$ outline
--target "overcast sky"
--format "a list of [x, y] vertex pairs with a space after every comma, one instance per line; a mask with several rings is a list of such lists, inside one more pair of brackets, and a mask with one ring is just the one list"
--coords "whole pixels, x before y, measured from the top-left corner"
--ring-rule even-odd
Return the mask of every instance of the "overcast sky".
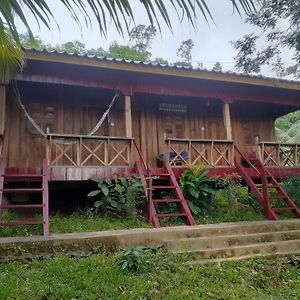
[[[162, 31], [155, 39], [152, 46], [152, 57], [162, 57], [171, 62], [178, 60], [176, 53], [181, 41], [191, 38], [194, 42], [195, 46], [192, 53], [194, 66], [201, 62], [204, 64], [204, 67], [210, 69], [216, 61], [220, 61], [223, 66], [223, 70], [233, 70], [234, 66], [233, 59], [235, 52], [230, 44], [230, 40], [235, 40], [246, 34], [256, 30], [245, 22], [238, 13], [234, 12], [229, 0], [207, 0], [214, 18], [216, 25], [211, 22], [209, 26], [199, 12], [197, 31], [187, 22], [180, 23], [175, 12], [171, 10], [170, 14], [173, 21], [173, 28], [174, 32], [173, 35], [167, 27], [162, 25]], [[40, 30], [32, 20], [32, 22], [35, 33], [41, 37], [45, 42], [53, 44], [62, 43], [67, 41], [80, 40], [86, 44], [87, 48], [96, 48], [100, 47], [107, 49], [109, 44], [115, 40], [123, 44], [128, 44], [128, 37], [122, 38], [111, 25], [108, 30], [107, 38], [101, 37], [95, 23], [92, 29], [83, 28], [81, 32], [76, 23], [69, 17], [65, 9], [59, 4], [57, 0], [49, 1], [54, 13], [56, 19], [60, 26], [60, 31], [54, 23], [51, 30], [42, 27]], [[143, 24], [148, 25], [146, 15], [137, 0], [130, 1], [134, 9], [136, 24]], [[19, 28], [24, 31], [22, 27]]]

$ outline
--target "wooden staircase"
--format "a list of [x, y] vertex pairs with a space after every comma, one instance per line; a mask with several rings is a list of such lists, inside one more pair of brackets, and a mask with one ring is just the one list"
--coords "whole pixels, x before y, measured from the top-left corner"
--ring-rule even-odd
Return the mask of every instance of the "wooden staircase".
[[[193, 218], [190, 210], [177, 181], [173, 171], [170, 165], [166, 164], [163, 168], [158, 169], [162, 171], [152, 170], [148, 167], [144, 168], [141, 164], [137, 163], [136, 166], [136, 170], [140, 177], [142, 182], [146, 188], [147, 214], [149, 223], [153, 225], [156, 228], [161, 227], [159, 219], [166, 217], [181, 217], [185, 219], [187, 225], [195, 225], [195, 222]], [[175, 203], [177, 208], [175, 212], [173, 211], [168, 211], [160, 212], [162, 205], [165, 205], [165, 210], [168, 210], [168, 204]], [[162, 196], [162, 192], [166, 192], [172, 196], [167, 199]]]
[[[49, 218], [48, 195], [48, 183], [49, 179], [48, 174], [48, 165], [47, 160], [43, 160], [43, 166], [41, 174], [5, 174], [5, 164], [3, 158], [0, 157], [0, 226], [27, 225], [37, 225], [39, 224], [43, 226], [43, 235], [48, 237], [49, 233]], [[4, 209], [7, 210], [41, 210], [43, 217], [41, 221], [35, 220], [11, 220], [9, 221], [1, 219], [1, 216]], [[15, 194], [18, 193], [23, 193], [30, 194], [37, 193], [41, 195], [41, 203], [35, 204], [21, 203], [23, 204], [7, 204], [3, 203], [4, 194]], [[39, 186], [40, 187], [32, 187], [33, 182], [35, 185], [37, 181]]]
[[[292, 200], [287, 194], [271, 173], [267, 169], [256, 155], [252, 153], [244, 155], [240, 153], [242, 156], [242, 163], [238, 162], [235, 158], [235, 164], [237, 171], [242, 177], [246, 182], [250, 188], [252, 192], [259, 201], [263, 207], [264, 211], [265, 217], [270, 220], [278, 220], [277, 212], [287, 211], [291, 212], [296, 218], [300, 218], [300, 211]], [[280, 202], [286, 204], [283, 206], [277, 206]]]

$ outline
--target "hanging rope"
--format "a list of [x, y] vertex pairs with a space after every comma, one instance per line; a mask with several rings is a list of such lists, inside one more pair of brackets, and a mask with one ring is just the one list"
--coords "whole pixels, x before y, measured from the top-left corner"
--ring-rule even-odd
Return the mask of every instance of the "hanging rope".
[[[24, 114], [28, 120], [37, 131], [45, 138], [47, 138], [47, 134], [35, 121], [30, 115], [23, 104], [21, 100], [21, 98], [19, 93], [16, 89], [17, 100]], [[89, 136], [93, 136], [98, 130], [102, 125], [104, 121], [109, 113], [115, 101], [119, 96], [119, 95], [118, 91], [116, 91], [114, 96], [111, 101], [106, 111], [105, 111], [100, 119], [95, 126], [87, 135]], [[64, 138], [61, 138], [52, 140], [56, 143], [66, 145], [76, 143], [76, 141], [72, 142], [71, 141], [67, 141], [66, 142]]]
[[17, 99], [19, 104], [25, 115], [34, 128], [45, 138], [47, 138], [47, 135], [43, 130], [35, 121], [29, 114], [26, 109], [24, 105], [22, 104], [20, 96], [18, 95]]
[[113, 98], [110, 103], [108, 108], [104, 113], [101, 118], [95, 126], [87, 135], [90, 136], [94, 135], [97, 131], [102, 125], [105, 119], [109, 113], [117, 97], [119, 97], [119, 94], [117, 90]]

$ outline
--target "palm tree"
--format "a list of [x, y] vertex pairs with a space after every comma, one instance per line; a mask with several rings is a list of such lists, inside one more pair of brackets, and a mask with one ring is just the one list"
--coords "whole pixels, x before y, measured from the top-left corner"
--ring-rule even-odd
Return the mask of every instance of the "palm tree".
[[[18, 18], [25, 26], [30, 36], [33, 38], [33, 34], [27, 19], [33, 17], [38, 24], [42, 24], [50, 29], [50, 23], [55, 17], [48, 4], [51, 0], [1, 0], [0, 5], [0, 83], [10, 79], [14, 71], [22, 66], [24, 59], [20, 46], [19, 37], [19, 33], [14, 20]], [[105, 35], [107, 31], [108, 18], [113, 23], [120, 34], [129, 30], [129, 25], [130, 21], [134, 21], [134, 12], [129, 0], [59, 0], [62, 6], [66, 7], [73, 19], [80, 25], [80, 17], [83, 17], [86, 25], [91, 24], [91, 15], [96, 18], [101, 33]], [[177, 13], [180, 19], [185, 18], [195, 27], [196, 16], [200, 13], [207, 21], [213, 18], [205, 0], [170, 0], [166, 1], [160, 0], [139, 0], [145, 10], [149, 20], [152, 25], [157, 25], [160, 29], [159, 15], [170, 29], [172, 29], [172, 25], [169, 13], [167, 7], [172, 7]], [[234, 8], [239, 12], [241, 9], [248, 13], [255, 9], [255, 4], [258, 0], [230, 0]]]

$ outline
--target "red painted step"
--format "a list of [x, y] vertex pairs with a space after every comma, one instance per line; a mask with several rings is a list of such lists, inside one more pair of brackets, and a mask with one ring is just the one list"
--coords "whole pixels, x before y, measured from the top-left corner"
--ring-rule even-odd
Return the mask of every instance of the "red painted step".
[[30, 220], [13, 220], [11, 221], [0, 221], [0, 226], [10, 226], [27, 225], [43, 225], [44, 223], [44, 221]]
[[43, 192], [43, 188], [2, 188], [4, 189], [0, 189], [0, 191], [4, 192], [5, 193], [18, 193], [22, 192], [33, 193], [39, 193]]
[[153, 189], [174, 189], [177, 187], [173, 186], [152, 186]]
[[[164, 217], [183, 217], [188, 225], [195, 225], [195, 222], [193, 218], [190, 210], [177, 181], [174, 173], [170, 165], [166, 164], [163, 172], [159, 171], [152, 170], [146, 166], [146, 169], [142, 166], [146, 164], [135, 163], [136, 170], [139, 174], [142, 182], [148, 188], [146, 194], [146, 199], [148, 220], [155, 228], [160, 227], [160, 223], [159, 218]], [[178, 212], [162, 213], [157, 213], [158, 205], [164, 203], [178, 203]], [[162, 191], [164, 190], [168, 191], [173, 189], [175, 196], [174, 194], [174, 199], [153, 199], [153, 193], [156, 190]], [[168, 182], [168, 184], [164, 183], [163, 185], [157, 185], [156, 180], [162, 180], [162, 179]], [[164, 178], [156, 178], [160, 176]]]
[[6, 178], [23, 178], [21, 179], [28, 178], [41, 178], [42, 180], [43, 175], [39, 174], [4, 174], [3, 176]]
[[153, 199], [152, 201], [155, 203], [172, 203], [181, 202], [181, 200], [179, 199]]
[[161, 213], [156, 215], [159, 217], [174, 217], [187, 216], [187, 213]]
[[12, 209], [17, 208], [15, 209], [31, 208], [43, 208], [44, 205], [42, 204], [7, 204], [3, 205], [0, 205], [0, 209]]
[[[43, 217], [43, 221], [31, 220], [0, 220], [0, 226], [27, 225], [43, 225], [43, 232], [44, 236], [49, 236], [49, 217], [48, 194], [48, 183], [49, 179], [48, 174], [48, 164], [46, 159], [43, 162], [42, 174], [5, 174], [4, 160], [0, 156], [0, 213], [2, 209], [31, 209], [38, 208], [41, 210]], [[3, 196], [4, 193], [41, 193], [41, 203], [33, 204], [2, 204]], [[22, 183], [37, 182], [37, 180], [41, 182], [41, 187], [39, 188], [26, 187], [16, 188], [12, 187], [8, 188], [4, 187], [6, 181], [12, 186], [12, 182], [15, 180]]]
[[[251, 161], [249, 160], [247, 155], [244, 155], [236, 146], [235, 148], [241, 156], [244, 163], [244, 166], [235, 158], [235, 164], [237, 171], [247, 183], [253, 193], [259, 201], [264, 209], [265, 218], [273, 220], [278, 220], [278, 216], [275, 212], [285, 211], [289, 211], [293, 213], [296, 218], [300, 218], [300, 211], [292, 200], [287, 194], [271, 173], [263, 164], [258, 158], [254, 158], [252, 153], [251, 156]], [[286, 202], [287, 207], [271, 207], [270, 202], [273, 199], [280, 199]], [[277, 195], [270, 195], [269, 189], [276, 189]], [[257, 184], [253, 181], [258, 179], [258, 176], [261, 181], [261, 184]], [[252, 174], [256, 174], [254, 176], [248, 174]], [[244, 167], [246, 163], [247, 167]]]
[[271, 209], [276, 212], [282, 211], [286, 211], [297, 210], [297, 208], [295, 207], [272, 207]]

